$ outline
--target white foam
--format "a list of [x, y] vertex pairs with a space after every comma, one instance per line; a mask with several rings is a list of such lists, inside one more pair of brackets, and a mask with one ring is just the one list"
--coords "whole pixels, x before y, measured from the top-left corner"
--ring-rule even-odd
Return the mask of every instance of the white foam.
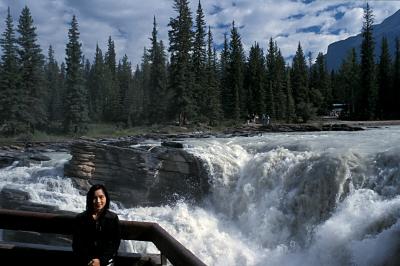
[[[400, 222], [399, 174], [400, 126], [359, 132], [333, 132], [272, 134], [251, 138], [185, 140], [185, 149], [203, 160], [210, 173], [211, 192], [202, 204], [194, 207], [185, 202], [164, 206], [120, 209], [118, 204], [112, 204], [112, 209], [117, 212], [121, 219], [156, 222], [208, 265], [245, 265], [249, 266], [280, 265], [286, 266], [325, 265], [381, 265], [394, 257], [399, 246]], [[10, 167], [0, 170], [0, 190], [5, 186], [12, 186], [28, 192], [34, 202], [56, 205], [63, 209], [79, 212], [84, 209], [85, 200], [73, 186], [69, 179], [61, 176], [62, 165], [68, 158], [61, 158], [28, 167]], [[126, 241], [122, 247], [129, 251], [159, 253], [154, 245], [144, 242]]]

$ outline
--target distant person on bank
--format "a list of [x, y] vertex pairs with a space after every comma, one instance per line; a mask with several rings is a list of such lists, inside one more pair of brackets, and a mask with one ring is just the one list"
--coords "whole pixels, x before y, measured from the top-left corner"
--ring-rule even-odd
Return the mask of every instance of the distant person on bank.
[[103, 185], [98, 184], [92, 186], [87, 193], [86, 200], [86, 210], [76, 216], [74, 227], [72, 248], [76, 259], [76, 265], [93, 266], [109, 266], [114, 265], [114, 259], [117, 253], [120, 243], [120, 235], [119, 220], [117, 215], [109, 210], [110, 200], [109, 194]]

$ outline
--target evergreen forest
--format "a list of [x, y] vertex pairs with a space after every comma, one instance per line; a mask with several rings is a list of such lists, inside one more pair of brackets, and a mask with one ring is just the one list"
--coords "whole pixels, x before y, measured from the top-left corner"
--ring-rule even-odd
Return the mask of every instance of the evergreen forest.
[[[314, 61], [311, 54], [304, 54], [300, 41], [291, 63], [286, 62], [277, 43], [271, 37], [265, 51], [255, 42], [246, 54], [243, 46], [239, 28], [232, 22], [229, 34], [225, 34], [222, 50], [216, 51], [211, 27], [207, 25], [200, 0], [195, 11], [190, 10], [188, 0], [174, 0], [173, 8], [175, 12], [168, 25], [168, 45], [159, 39], [157, 20], [155, 16], [148, 45], [144, 50], [140, 64], [133, 66], [126, 55], [117, 59], [112, 36], [108, 38], [107, 51], [102, 51], [97, 44], [94, 58], [87, 59], [82, 52], [78, 19], [72, 16], [68, 32], [68, 42], [65, 47], [65, 62], [56, 62], [52, 45], [44, 51], [39, 45], [35, 25], [29, 8], [25, 6], [21, 12], [18, 21], [14, 22], [9, 7], [5, 22], [5, 29], [0, 38], [1, 55], [0, 64], [0, 135], [13, 136], [21, 133], [38, 131], [68, 134], [85, 134], [90, 123], [109, 123], [118, 128], [127, 128], [135, 126], [161, 124], [186, 125], [200, 123], [211, 127], [223, 124], [241, 124], [252, 114], [268, 114], [272, 120], [284, 123], [304, 123], [317, 116], [328, 115], [334, 103], [339, 103], [346, 107], [342, 119], [367, 120], [400, 119], [400, 107], [397, 103], [400, 98], [400, 41], [396, 39], [394, 57], [389, 54], [387, 39], [375, 40], [373, 36], [373, 10], [366, 3], [362, 28], [363, 40], [360, 55], [352, 48], [337, 71], [328, 72], [324, 55], [320, 52]], [[374, 48], [376, 42], [381, 42], [381, 53], [375, 61]]]

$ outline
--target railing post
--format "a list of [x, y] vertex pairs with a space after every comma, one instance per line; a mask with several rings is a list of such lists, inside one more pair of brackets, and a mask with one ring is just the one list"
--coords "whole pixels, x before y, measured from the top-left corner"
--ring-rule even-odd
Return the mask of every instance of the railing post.
[[167, 260], [164, 254], [163, 254], [161, 251], [160, 256], [161, 265], [167, 265]]
[[[205, 266], [205, 264], [200, 260], [189, 250], [173, 237], [159, 225], [156, 223], [145, 222], [125, 221], [120, 221], [121, 227], [122, 239], [129, 240], [149, 241], [153, 242], [160, 251], [161, 261], [162, 265], [166, 265], [167, 259], [175, 265], [189, 266]], [[14, 210], [0, 209], [0, 229], [4, 229], [30, 231], [45, 233], [53, 233], [58, 234], [71, 235], [73, 231], [73, 227], [74, 215], [65, 215]]]

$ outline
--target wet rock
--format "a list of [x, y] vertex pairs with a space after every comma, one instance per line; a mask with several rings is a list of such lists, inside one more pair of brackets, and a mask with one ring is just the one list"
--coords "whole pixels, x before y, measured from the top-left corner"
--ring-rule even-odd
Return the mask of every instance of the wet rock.
[[33, 154], [30, 156], [29, 157], [30, 160], [37, 161], [50, 161], [51, 159], [51, 158], [45, 155], [38, 153], [37, 154]]
[[8, 152], [0, 154], [0, 168], [7, 167], [13, 165], [14, 163], [16, 167], [26, 167], [30, 165], [30, 161], [28, 156], [27, 155], [27, 154], [19, 152]]
[[183, 144], [178, 142], [170, 141], [164, 141], [160, 144], [165, 147], [178, 148], [183, 148]]
[[102, 183], [107, 186], [113, 199], [120, 202], [126, 206], [152, 206], [164, 204], [180, 197], [190, 200], [197, 201], [201, 200], [208, 191], [208, 176], [201, 161], [181, 148], [172, 148], [168, 146], [152, 146], [148, 149], [124, 147], [120, 147], [109, 144], [78, 141], [71, 146], [71, 160], [65, 165], [64, 170], [65, 175], [73, 178], [78, 186], [86, 191], [89, 184]]
[[[0, 192], [0, 208], [15, 210], [20, 210], [36, 212], [75, 215], [75, 213], [68, 211], [59, 210], [56, 206], [53, 206], [30, 202], [31, 198], [28, 192], [20, 190], [16, 188], [5, 186]], [[2, 236], [2, 240], [5, 241], [19, 242], [30, 243], [54, 245], [65, 245], [69, 246], [71, 243], [71, 237], [63, 235], [55, 234], [50, 234], [34, 232], [22, 231], [7, 230], [3, 230]]]
[[17, 159], [13, 156], [12, 156], [5, 154], [0, 154], [0, 168], [8, 167], [8, 166], [12, 165], [12, 163]]
[[6, 207], [6, 203], [5, 205], [4, 202], [9, 202], [13, 201], [20, 202], [25, 202], [30, 200], [30, 197], [28, 193], [24, 191], [21, 191], [17, 189], [11, 188], [6, 186], [6, 187], [3, 188], [0, 193], [0, 200], [1, 198], [0, 205], [1, 203], [2, 207]]

